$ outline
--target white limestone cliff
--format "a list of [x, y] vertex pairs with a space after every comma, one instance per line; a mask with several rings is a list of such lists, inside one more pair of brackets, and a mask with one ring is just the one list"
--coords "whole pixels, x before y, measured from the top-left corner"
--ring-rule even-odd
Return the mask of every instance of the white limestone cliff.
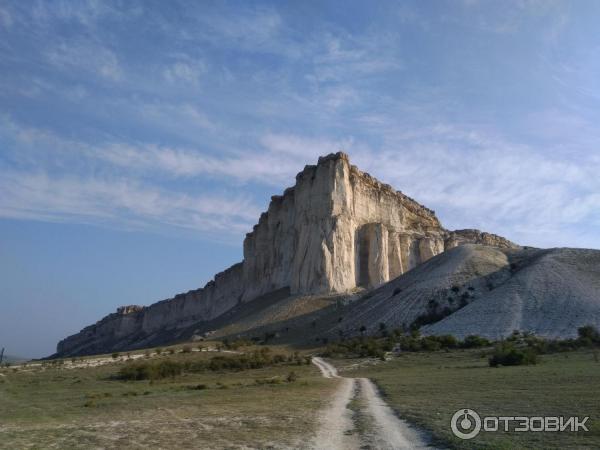
[[307, 166], [297, 175], [294, 187], [286, 189], [282, 196], [273, 196], [268, 209], [244, 240], [244, 260], [219, 274], [203, 288], [185, 293], [146, 307], [126, 307], [60, 342], [57, 348], [58, 354], [65, 355], [106, 351], [119, 347], [119, 342], [129, 335], [129, 342], [139, 342], [166, 329], [184, 328], [196, 323], [216, 318], [240, 302], [247, 302], [275, 290], [288, 288], [291, 294], [315, 294], [348, 292], [360, 287], [369, 288], [385, 283], [449, 248], [466, 243], [479, 243], [500, 247], [515, 247], [511, 242], [498, 236], [473, 230], [446, 231], [433, 212], [390, 186], [382, 183], [351, 165], [346, 154], [338, 153], [319, 158], [317, 166]]

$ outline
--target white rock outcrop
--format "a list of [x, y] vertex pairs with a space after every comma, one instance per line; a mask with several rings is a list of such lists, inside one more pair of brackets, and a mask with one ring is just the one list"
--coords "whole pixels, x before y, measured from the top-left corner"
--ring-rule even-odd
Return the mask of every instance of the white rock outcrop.
[[126, 307], [58, 343], [57, 352], [64, 355], [110, 351], [126, 336], [134, 336], [139, 342], [166, 329], [181, 328], [216, 318], [240, 302], [248, 302], [264, 294], [281, 289], [289, 289], [291, 294], [316, 294], [349, 292], [359, 287], [370, 288], [381, 285], [445, 250], [466, 243], [478, 243], [500, 247], [516, 247], [512, 242], [498, 236], [473, 230], [446, 231], [433, 212], [390, 186], [382, 183], [351, 165], [346, 154], [338, 153], [319, 158], [318, 165], [307, 166], [297, 175], [294, 187], [286, 189], [282, 196], [273, 196], [268, 209], [244, 240], [244, 260], [219, 274], [203, 288], [185, 293], [143, 308]]

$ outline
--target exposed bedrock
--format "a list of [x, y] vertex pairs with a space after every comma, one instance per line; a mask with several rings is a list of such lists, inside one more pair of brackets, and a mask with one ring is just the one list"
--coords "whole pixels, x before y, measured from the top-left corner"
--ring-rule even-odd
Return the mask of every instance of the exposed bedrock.
[[181, 328], [219, 316], [240, 302], [247, 302], [272, 291], [288, 287], [292, 294], [344, 293], [360, 287], [373, 288], [398, 276], [447, 249], [466, 243], [476, 243], [507, 248], [517, 246], [504, 238], [475, 230], [449, 231], [443, 228], [433, 212], [390, 186], [382, 183], [351, 165], [346, 154], [338, 153], [319, 158], [318, 164], [306, 166], [296, 177], [296, 184], [279, 196], [273, 196], [268, 209], [244, 240], [244, 260], [217, 275], [203, 287], [145, 307], [126, 307], [60, 342], [56, 350], [62, 355], [107, 351], [141, 341], [166, 329]]

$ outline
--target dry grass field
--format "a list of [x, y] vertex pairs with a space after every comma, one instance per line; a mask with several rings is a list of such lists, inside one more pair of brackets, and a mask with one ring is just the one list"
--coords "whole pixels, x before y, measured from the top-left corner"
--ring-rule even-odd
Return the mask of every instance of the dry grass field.
[[[180, 362], [206, 360], [215, 356], [216, 352], [164, 353], [159, 356], [154, 354], [149, 358], [143, 356], [134, 362], [117, 360], [105, 364], [87, 363], [83, 360], [76, 361], [73, 369], [70, 361], [60, 364], [2, 369], [0, 373], [0, 448], [189, 448], [237, 448], [302, 447], [307, 441], [307, 431], [315, 430], [318, 411], [324, 406], [336, 386], [336, 381], [324, 379], [313, 365], [295, 365], [283, 364], [254, 370], [189, 373], [161, 380], [124, 381], [111, 379], [122, 367], [144, 361], [174, 360]], [[298, 378], [291, 382], [286, 379], [292, 371]], [[286, 353], [283, 348], [272, 351]]]

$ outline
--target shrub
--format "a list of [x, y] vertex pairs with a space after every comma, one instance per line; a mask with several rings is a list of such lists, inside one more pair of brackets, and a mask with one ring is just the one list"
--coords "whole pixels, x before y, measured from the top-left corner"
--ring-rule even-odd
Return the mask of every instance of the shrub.
[[467, 306], [468, 304], [469, 298], [471, 297], [469, 293], [467, 292], [465, 292], [461, 295], [460, 300], [460, 306], [461, 308]]
[[457, 338], [452, 335], [443, 335], [437, 337], [438, 341], [439, 342], [440, 342], [442, 348], [457, 348], [459, 344]]
[[152, 362], [148, 361], [126, 364], [114, 377], [121, 380], [154, 380], [177, 376], [185, 372], [224, 371], [238, 371], [250, 369], [257, 369], [275, 365], [292, 364], [297, 365], [310, 364], [310, 358], [301, 356], [298, 352], [288, 355], [274, 353], [267, 347], [248, 354], [232, 355], [222, 355], [214, 356], [210, 360], [200, 359], [190, 359], [180, 362], [167, 359], [159, 362]]
[[113, 359], [117, 359], [120, 355], [120, 353], [118, 352], [113, 352], [111, 356], [112, 356]]
[[227, 340], [226, 338], [223, 342], [225, 348], [229, 349], [236, 350], [241, 347], [245, 347], [253, 345], [252, 344], [252, 342], [248, 340], [244, 339], [238, 339], [231, 341]]
[[191, 346], [187, 345], [185, 345], [181, 348], [181, 352], [184, 353], [190, 353], [192, 350]]
[[427, 336], [427, 337], [422, 338], [420, 344], [421, 344], [421, 348], [426, 351], [433, 351], [441, 349], [441, 345], [435, 337], [431, 336]]
[[152, 380], [161, 379], [169, 377], [174, 377], [181, 374], [183, 371], [183, 367], [181, 363], [169, 360], [166, 360], [155, 363], [147, 363], [149, 362], [129, 364], [120, 369], [117, 375], [118, 379], [129, 381], [144, 380], [148, 379]]
[[453, 311], [448, 307], [444, 307], [441, 311], [430, 307], [429, 311], [417, 317], [411, 326], [416, 329], [417, 329], [424, 325], [431, 324], [437, 322], [451, 314]]
[[490, 346], [491, 342], [487, 339], [476, 335], [469, 335], [460, 343], [460, 347], [465, 349], [472, 348], [477, 348]]
[[264, 339], [264, 341], [265, 343], [270, 341], [275, 338], [276, 338], [276, 333], [272, 332], [265, 332]]
[[488, 360], [490, 367], [497, 367], [501, 365], [506, 366], [537, 364], [537, 354], [532, 348], [519, 348], [509, 342], [503, 342], [497, 346]]
[[287, 382], [292, 383], [290, 382], [294, 382], [298, 379], [298, 375], [293, 371], [292, 371], [287, 375], [286, 380]]
[[380, 358], [383, 357], [385, 352], [391, 350], [393, 346], [391, 339], [376, 339], [373, 337], [361, 337], [341, 341], [336, 343], [329, 344], [324, 353], [325, 356], [336, 356], [334, 355], [345, 356], [372, 357]]
[[592, 325], [589, 325], [578, 328], [579, 342], [580, 340], [582, 345], [600, 344], [600, 334], [596, 328]]
[[265, 379], [257, 379], [255, 380], [255, 384], [260, 385], [266, 385], [264, 384], [272, 385], [281, 384], [282, 382], [281, 378], [275, 377], [271, 378]]

